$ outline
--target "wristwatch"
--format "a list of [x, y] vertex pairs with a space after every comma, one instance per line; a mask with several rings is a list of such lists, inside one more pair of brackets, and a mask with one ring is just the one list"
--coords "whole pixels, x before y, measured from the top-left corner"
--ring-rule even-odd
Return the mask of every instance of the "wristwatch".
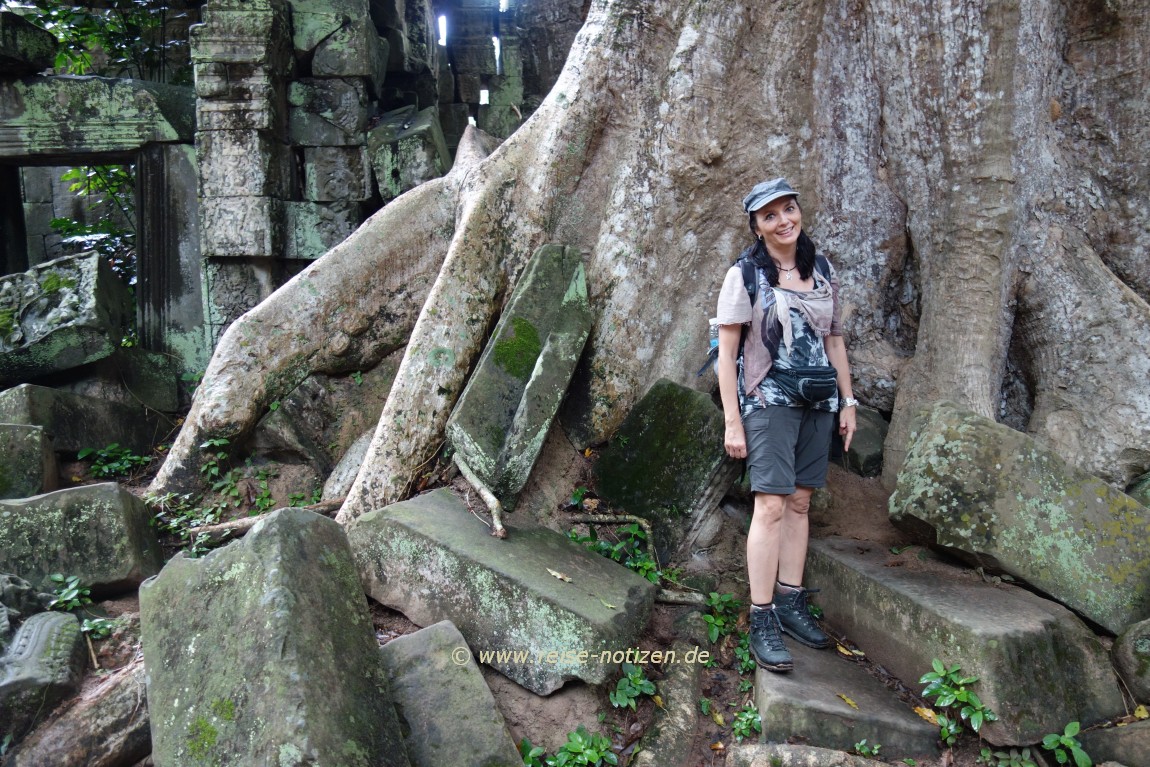
[[845, 397], [840, 399], [840, 409], [847, 407], [853, 407], [859, 405], [859, 401], [855, 398], [851, 397]]

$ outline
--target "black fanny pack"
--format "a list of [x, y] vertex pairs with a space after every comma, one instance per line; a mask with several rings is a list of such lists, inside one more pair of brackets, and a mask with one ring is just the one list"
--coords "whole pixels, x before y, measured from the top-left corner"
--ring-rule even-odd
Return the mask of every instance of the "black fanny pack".
[[832, 366], [811, 366], [792, 368], [771, 367], [768, 374], [788, 397], [802, 405], [812, 405], [830, 398], [837, 393], [837, 370]]

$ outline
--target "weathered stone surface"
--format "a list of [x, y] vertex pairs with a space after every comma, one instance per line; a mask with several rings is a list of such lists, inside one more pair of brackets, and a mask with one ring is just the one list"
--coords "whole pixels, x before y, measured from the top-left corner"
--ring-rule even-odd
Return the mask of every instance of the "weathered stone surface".
[[262, 520], [241, 540], [194, 561], [180, 554], [140, 590], [142, 639], [147, 670], [154, 759], [161, 766], [213, 761], [223, 764], [335, 764], [353, 767], [408, 764], [374, 636], [348, 546], [339, 524], [301, 509], [283, 509]]
[[451, 156], [439, 120], [439, 110], [433, 106], [416, 113], [414, 107], [406, 107], [386, 114], [380, 124], [369, 132], [367, 138], [368, 152], [381, 195], [385, 201], [392, 199], [426, 181], [443, 175], [450, 168]]
[[56, 451], [76, 452], [87, 447], [100, 448], [116, 443], [139, 454], [148, 454], [170, 427], [138, 405], [130, 406], [31, 384], [23, 384], [0, 392], [0, 423], [26, 424], [42, 426], [53, 442]]
[[358, 146], [342, 147], [308, 147], [304, 149], [304, 186], [303, 191], [305, 199], [318, 202], [327, 202], [351, 200], [360, 201], [371, 198], [372, 190], [370, 166], [365, 149]]
[[1139, 721], [1120, 727], [1112, 727], [1084, 732], [1076, 736], [1082, 744], [1083, 750], [1090, 756], [1093, 763], [1102, 767], [1112, 762], [1131, 767], [1137, 767], [1148, 764], [1147, 760], [1150, 755], [1150, 721]]
[[359, 202], [347, 202], [324, 203], [302, 202], [284, 202], [287, 227], [285, 257], [310, 260], [318, 258], [347, 238], [361, 223], [361, 208]]
[[113, 273], [106, 259], [93, 251], [84, 254], [55, 259], [22, 273], [7, 275], [0, 280], [0, 382], [9, 382], [70, 369], [108, 356], [118, 347], [125, 325], [131, 313], [131, 296], [123, 281]]
[[1139, 503], [1144, 506], [1150, 507], [1150, 472], [1139, 477], [1133, 482], [1128, 490], [1128, 494]]
[[[347, 529], [365, 589], [377, 601], [401, 611], [420, 626], [451, 619], [478, 658], [533, 692], [547, 695], [573, 677], [598, 685], [613, 676], [619, 663], [601, 655], [633, 647], [649, 616], [655, 592], [654, 585], [623, 567], [587, 551], [560, 534], [544, 528], [516, 528], [508, 525], [508, 539], [497, 540], [449, 489], [441, 489], [360, 516]], [[513, 651], [521, 654], [485, 659], [487, 651]], [[551, 576], [549, 569], [566, 575], [570, 583]]]
[[1135, 700], [1143, 702], [1150, 701], [1150, 619], [1131, 625], [1119, 635], [1111, 649], [1113, 661], [1120, 678]]
[[986, 567], [1005, 570], [1116, 633], [1134, 622], [1150, 617], [1150, 511], [1095, 477], [1072, 466], [1028, 436], [947, 403], [938, 403], [917, 415], [906, 458], [888, 507], [894, 524], [932, 536], [934, 541]]
[[363, 434], [350, 446], [328, 477], [323, 487], [322, 500], [327, 501], [345, 498], [361, 466], [374, 434], [374, 428]]
[[318, 77], [363, 77], [371, 93], [376, 93], [385, 81], [388, 59], [388, 41], [378, 35], [369, 17], [363, 15], [345, 22], [316, 46], [312, 61], [312, 73]]
[[152, 352], [138, 346], [124, 348], [120, 346], [109, 356], [83, 368], [69, 371], [67, 383], [52, 381], [55, 389], [138, 409], [140, 405], [164, 413], [173, 413], [179, 410], [177, 383], [182, 369], [178, 361], [170, 355]]
[[539, 249], [526, 267], [496, 327], [447, 424], [446, 435], [465, 462], [506, 507], [512, 508], [527, 480], [564, 395], [593, 322], [579, 249], [548, 245]]
[[54, 64], [59, 44], [54, 35], [30, 22], [19, 15], [5, 10], [0, 12], [0, 75], [19, 76], [36, 74], [51, 68]]
[[288, 101], [291, 106], [321, 118], [346, 136], [353, 138], [362, 134], [366, 126], [368, 98], [364, 85], [360, 80], [350, 78], [340, 79], [303, 78], [291, 83], [288, 89]]
[[23, 498], [54, 490], [58, 482], [57, 464], [51, 440], [40, 426], [0, 423], [0, 499]]
[[846, 454], [846, 465], [851, 471], [864, 477], [878, 476], [882, 471], [883, 446], [888, 428], [887, 422], [877, 410], [861, 405], [857, 407], [856, 421], [857, 429], [852, 439], [851, 445]]
[[1076, 720], [1088, 727], [1123, 710], [1117, 679], [1100, 642], [1070, 610], [1016, 587], [988, 584], [956, 574], [951, 576], [887, 566], [889, 556], [883, 549], [864, 542], [833, 538], [811, 541], [805, 580], [808, 586], [823, 589], [817, 597], [829, 623], [844, 631], [875, 661], [908, 684], [914, 684], [937, 657], [948, 665], [959, 664], [965, 674], [979, 677], [977, 695], [1001, 719], [983, 726], [982, 735], [993, 744], [1028, 745]]
[[748, 742], [744, 743], [733, 743], [728, 746], [725, 767], [873, 767], [875, 761], [835, 750], [805, 745], [792, 745], [784, 743], [760, 744]]
[[0, 659], [0, 718], [6, 733], [20, 739], [36, 720], [50, 712], [60, 701], [70, 696], [77, 690], [87, 658], [78, 619], [70, 613], [44, 612], [29, 617], [19, 629], [6, 655]]
[[151, 743], [143, 661], [136, 661], [128, 666], [114, 671], [46, 726], [38, 728], [6, 757], [5, 767], [117, 767], [136, 763], [151, 752]]
[[[664, 702], [664, 706], [656, 709], [654, 722], [643, 736], [632, 760], [628, 762], [629, 767], [661, 767], [665, 765], [688, 765], [697, 725], [699, 692], [698, 687], [702, 664], [696, 663], [675, 663], [664, 667], [667, 676], [657, 684], [658, 693]], [[692, 644], [679, 640], [671, 646], [677, 657], [683, 657], [694, 648]]]
[[53, 595], [37, 591], [26, 580], [9, 573], [0, 573], [0, 655], [4, 654], [10, 645], [11, 633], [14, 625], [23, 619], [47, 609]]
[[94, 77], [34, 77], [0, 82], [0, 148], [0, 158], [18, 158], [24, 160], [38, 156], [136, 152], [151, 142], [191, 142], [194, 128], [194, 95], [191, 88], [137, 80], [122, 80]]
[[39, 588], [50, 590], [50, 574], [59, 573], [75, 576], [95, 594], [113, 594], [132, 588], [159, 571], [163, 563], [162, 552], [155, 531], [150, 525], [151, 515], [142, 501], [116, 483], [103, 483], [66, 489], [25, 499], [0, 501], [0, 572], [13, 572]]
[[449, 764], [461, 767], [486, 767], [490, 765], [519, 765], [522, 761], [492, 694], [468, 649], [464, 637], [450, 621], [443, 621], [388, 642], [381, 652], [412, 767], [436, 767]]
[[202, 199], [200, 208], [201, 222], [201, 244], [204, 256], [229, 257], [266, 257], [277, 256], [281, 253], [285, 218], [283, 201], [274, 197], [215, 197]]
[[[846, 751], [863, 739], [872, 744], [881, 743], [883, 757], [892, 758], [934, 756], [937, 752], [938, 728], [925, 722], [887, 690], [884, 685], [858, 665], [837, 657], [837, 653], [810, 649], [795, 642], [788, 642], [788, 648], [794, 657], [795, 671], [790, 674], [779, 674], [760, 669], [756, 670], [755, 699], [762, 718], [763, 736], [766, 741], [781, 742], [796, 736], [809, 745]], [[839, 695], [845, 695], [857, 704], [857, 709], [847, 704]]]
[[290, 187], [292, 175], [292, 159], [289, 147], [264, 131], [248, 130], [212, 130], [198, 132], [196, 138], [199, 173], [200, 194], [205, 197], [248, 196], [283, 196]]
[[723, 415], [708, 395], [663, 379], [655, 383], [622, 424], [609, 446], [604, 449], [595, 467], [599, 494], [612, 506], [647, 519], [654, 528], [656, 545], [661, 557], [668, 555], [679, 545], [687, 531], [704, 513], [719, 502], [739, 471], [739, 464], [727, 456], [723, 449]]

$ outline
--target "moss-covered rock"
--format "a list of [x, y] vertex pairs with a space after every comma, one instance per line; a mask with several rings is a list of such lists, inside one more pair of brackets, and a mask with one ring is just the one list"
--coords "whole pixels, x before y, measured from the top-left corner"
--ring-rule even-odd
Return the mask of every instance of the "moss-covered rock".
[[53, 66], [59, 45], [55, 35], [33, 24], [18, 14], [7, 11], [0, 11], [0, 74], [10, 76], [20, 76], [40, 73]]
[[1150, 701], [1150, 620], [1144, 620], [1129, 626], [1118, 636], [1111, 650], [1115, 666], [1134, 699], [1143, 702]]
[[1028, 436], [947, 403], [938, 403], [916, 415], [907, 456], [888, 507], [894, 524], [929, 535], [934, 542], [982, 566], [1008, 571], [1115, 633], [1134, 622], [1150, 617], [1150, 510], [1091, 475], [1072, 466]]
[[8, 652], [0, 661], [0, 729], [17, 740], [23, 737], [36, 721], [47, 716], [57, 704], [77, 691], [87, 658], [78, 620], [70, 613], [46, 612], [34, 615], [27, 619], [16, 633]]
[[705, 512], [718, 503], [735, 479], [740, 464], [727, 456], [723, 447], [724, 423], [722, 414], [708, 395], [662, 379], [656, 382], [629, 414], [595, 466], [599, 495], [614, 507], [648, 519], [654, 527], [656, 545], [663, 559], [676, 548], [693, 525], [705, 516]]
[[466, 463], [508, 508], [513, 507], [529, 475], [561, 403], [590, 330], [591, 316], [582, 262], [578, 249], [551, 245], [540, 247], [526, 268], [475, 370], [448, 421], [447, 436]]
[[8, 423], [41, 426], [51, 438], [55, 450], [63, 452], [77, 452], [85, 448], [103, 448], [114, 442], [139, 454], [149, 454], [160, 436], [169, 428], [155, 413], [136, 403], [129, 405], [42, 386], [22, 384], [0, 393], [0, 423]]
[[361, 767], [408, 764], [378, 650], [346, 538], [339, 524], [302, 509], [283, 509], [257, 524], [243, 539], [196, 561], [180, 554], [140, 590], [142, 639], [148, 676], [148, 703], [152, 723], [153, 753], [157, 765], [239, 764], [278, 765], [328, 764]]
[[560, 534], [544, 528], [518, 528], [508, 525], [508, 538], [498, 540], [449, 489], [441, 489], [362, 515], [348, 526], [348, 535], [366, 591], [379, 602], [399, 610], [421, 626], [448, 619], [458, 627], [475, 657], [537, 694], [550, 694], [572, 678], [598, 684], [608, 681], [618, 668], [623, 653], [637, 642], [651, 612], [656, 586], [621, 566], [590, 552]]
[[32, 425], [0, 423], [0, 499], [14, 499], [37, 495], [56, 488], [58, 477], [57, 465], [51, 439], [46, 435], [42, 427]]
[[379, 190], [385, 202], [422, 183], [445, 174], [451, 166], [451, 157], [440, 123], [437, 107], [430, 107], [418, 112], [412, 107], [406, 107], [385, 114], [378, 125], [367, 133], [368, 152]]
[[0, 501], [0, 572], [14, 573], [41, 589], [50, 591], [53, 585], [50, 576], [55, 573], [78, 577], [81, 584], [92, 589], [94, 594], [112, 594], [133, 588], [146, 578], [157, 573], [162, 565], [162, 552], [155, 531], [150, 524], [151, 515], [143, 502], [115, 482], [66, 489], [24, 499]]

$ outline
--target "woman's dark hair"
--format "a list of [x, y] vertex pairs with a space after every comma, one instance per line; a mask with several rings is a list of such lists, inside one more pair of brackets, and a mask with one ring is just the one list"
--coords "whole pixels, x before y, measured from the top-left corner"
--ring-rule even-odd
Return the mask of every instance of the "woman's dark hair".
[[[760, 268], [765, 271], [769, 285], [778, 286], [779, 271], [774, 261], [769, 255], [764, 244], [757, 234], [755, 224], [755, 212], [751, 211], [749, 215], [748, 225], [751, 233], [755, 240], [753, 244], [749, 246], [741, 253], [740, 257], [749, 258]], [[804, 230], [800, 230], [796, 246], [796, 263], [801, 279], [805, 281], [811, 277], [814, 271], [816, 259], [816, 252], [815, 245]]]

